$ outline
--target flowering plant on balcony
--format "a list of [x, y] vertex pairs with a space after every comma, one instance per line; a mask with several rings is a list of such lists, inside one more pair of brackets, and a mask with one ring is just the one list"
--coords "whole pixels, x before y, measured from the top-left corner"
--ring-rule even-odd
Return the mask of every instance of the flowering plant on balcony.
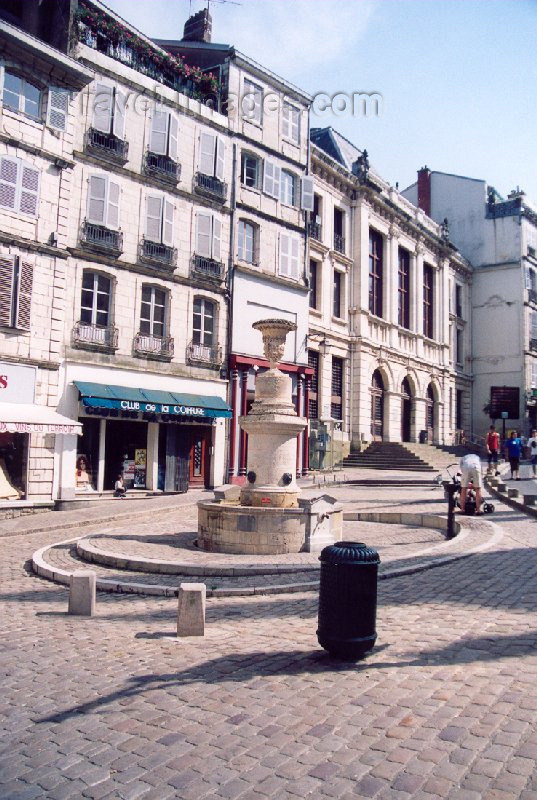
[[149, 43], [130, 31], [123, 25], [98, 9], [86, 3], [81, 3], [75, 13], [75, 20], [78, 25], [79, 39], [82, 32], [81, 26], [85, 27], [94, 35], [101, 35], [116, 47], [123, 46], [133, 52], [139, 59], [147, 61], [150, 65], [166, 74], [180, 77], [187, 81], [192, 81], [193, 85], [204, 95], [218, 90], [219, 86], [218, 80], [213, 73], [204, 73], [199, 67], [188, 65], [181, 57], [161, 52]]

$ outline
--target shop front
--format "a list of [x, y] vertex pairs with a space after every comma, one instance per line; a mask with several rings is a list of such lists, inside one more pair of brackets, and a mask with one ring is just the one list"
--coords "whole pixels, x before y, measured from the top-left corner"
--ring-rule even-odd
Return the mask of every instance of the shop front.
[[58, 434], [77, 436], [82, 428], [78, 421], [57, 413], [55, 409], [35, 402], [37, 367], [0, 362], [0, 502], [34, 499], [47, 500], [52, 499], [54, 464], [54, 447], [51, 443]]
[[225, 445], [224, 420], [232, 415], [225, 401], [217, 396], [144, 389], [74, 380], [74, 384], [79, 394], [79, 418], [82, 425], [82, 433], [77, 444], [75, 471], [75, 488], [76, 492], [93, 491], [101, 492], [112, 490], [120, 474], [128, 491], [141, 490], [175, 492], [185, 492], [191, 487], [208, 488], [216, 482], [222, 482], [213, 455]]

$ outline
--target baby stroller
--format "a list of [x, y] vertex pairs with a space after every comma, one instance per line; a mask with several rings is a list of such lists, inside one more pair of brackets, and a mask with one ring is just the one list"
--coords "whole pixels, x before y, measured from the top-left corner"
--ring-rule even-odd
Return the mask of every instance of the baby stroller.
[[[475, 489], [472, 482], [470, 481], [468, 486], [464, 513], [470, 516], [475, 514], [476, 510], [476, 498]], [[461, 474], [459, 471], [453, 476], [447, 467], [447, 471], [450, 478], [450, 481], [441, 481], [442, 485], [449, 483], [454, 484], [457, 488], [454, 495], [454, 503], [457, 508], [461, 508], [460, 502], [461, 490]], [[487, 514], [495, 512], [495, 507], [491, 502], [485, 501], [482, 504], [482, 511]]]

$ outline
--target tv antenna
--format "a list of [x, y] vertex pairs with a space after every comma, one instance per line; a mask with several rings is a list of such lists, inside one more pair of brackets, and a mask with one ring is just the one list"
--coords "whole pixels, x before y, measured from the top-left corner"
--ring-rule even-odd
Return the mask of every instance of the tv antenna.
[[[211, 3], [218, 4], [230, 4], [239, 6], [243, 4], [234, 0], [202, 0], [207, 3], [207, 9], [209, 12]], [[192, 0], [189, 0], [189, 14], [192, 15]]]

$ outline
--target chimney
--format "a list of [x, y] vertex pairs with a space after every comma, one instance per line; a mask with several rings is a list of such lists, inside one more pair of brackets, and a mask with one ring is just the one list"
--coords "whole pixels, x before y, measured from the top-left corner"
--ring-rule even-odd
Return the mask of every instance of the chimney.
[[431, 214], [431, 201], [430, 172], [429, 167], [425, 166], [418, 171], [418, 207], [421, 208], [429, 217]]
[[185, 24], [183, 37], [182, 41], [189, 41], [210, 43], [212, 31], [212, 19], [208, 9], [203, 9], [189, 18]]

